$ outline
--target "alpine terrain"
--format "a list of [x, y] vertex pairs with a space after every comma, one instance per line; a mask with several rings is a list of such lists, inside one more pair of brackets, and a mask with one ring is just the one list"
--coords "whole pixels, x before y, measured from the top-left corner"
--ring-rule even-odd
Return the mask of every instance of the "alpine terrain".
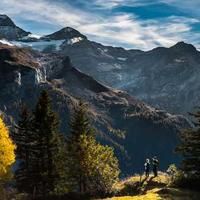
[[[184, 111], [192, 109], [197, 101], [192, 95], [193, 90], [197, 91], [199, 86], [197, 79], [199, 56], [199, 52], [191, 45], [180, 43], [171, 48], [158, 48], [148, 52], [136, 50], [126, 50], [122, 48], [108, 47], [88, 40], [87, 37], [72, 28], [67, 27], [55, 33], [35, 39], [29, 32], [24, 31], [16, 26], [9, 17], [1, 14], [0, 23], [0, 86], [0, 110], [5, 116], [7, 122], [13, 126], [17, 121], [21, 104], [24, 102], [32, 108], [35, 104], [41, 91], [47, 89], [53, 100], [53, 106], [59, 113], [61, 120], [61, 131], [66, 134], [69, 132], [69, 115], [75, 103], [80, 99], [88, 104], [90, 118], [97, 131], [97, 138], [104, 144], [108, 144], [114, 147], [120, 162], [122, 174], [129, 174], [135, 172], [139, 172], [146, 157], [157, 155], [160, 159], [160, 169], [166, 169], [169, 164], [178, 162], [179, 158], [174, 152], [180, 130], [190, 126], [189, 122], [184, 116], [171, 114], [166, 111], [181, 113], [178, 107], [182, 107]], [[190, 94], [183, 92], [191, 85]], [[190, 97], [192, 99], [191, 104], [185, 104]], [[172, 73], [180, 68], [180, 74]], [[190, 77], [195, 73], [194, 79]]]

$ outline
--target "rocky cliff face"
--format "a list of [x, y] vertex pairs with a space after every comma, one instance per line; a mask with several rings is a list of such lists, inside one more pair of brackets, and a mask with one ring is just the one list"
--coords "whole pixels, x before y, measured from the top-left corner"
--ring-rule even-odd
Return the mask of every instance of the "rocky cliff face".
[[30, 32], [27, 32], [20, 28], [15, 25], [14, 23], [8, 16], [4, 15], [0, 15], [0, 39], [17, 40], [30, 34]]
[[29, 47], [45, 52], [56, 52], [63, 56], [68, 55], [71, 59], [73, 64], [81, 71], [92, 76], [98, 81], [111, 87], [127, 91], [128, 93], [149, 104], [159, 109], [164, 109], [171, 113], [187, 115], [188, 112], [193, 110], [195, 106], [199, 106], [200, 92], [199, 94], [200, 85], [198, 78], [200, 75], [200, 52], [192, 45], [180, 42], [170, 48], [161, 47], [145, 52], [138, 50], [126, 50], [122, 48], [118, 48], [109, 46], [105, 46], [95, 42], [89, 41], [86, 36], [74, 29], [69, 27], [64, 28], [52, 34], [39, 38], [22, 37], [28, 34], [28, 32], [23, 31], [14, 24], [10, 18], [4, 15], [0, 15], [0, 39], [3, 37], [9, 40], [18, 40], [17, 43], [12, 41], [13, 44]]
[[[68, 57], [58, 54], [45, 54], [26, 49], [14, 47], [10, 47], [6, 45], [0, 45], [0, 82], [1, 86], [0, 91], [0, 110], [5, 114], [8, 122], [14, 123], [17, 119], [21, 102], [26, 102], [32, 108], [35, 104], [40, 93], [44, 89], [48, 90], [53, 100], [53, 104], [56, 111], [58, 111], [61, 119], [61, 130], [67, 134], [69, 130], [68, 129], [69, 115], [74, 104], [81, 98], [88, 103], [89, 115], [94, 126], [96, 127], [98, 140], [105, 144], [111, 145], [115, 148], [121, 164], [122, 169], [124, 173], [132, 173], [131, 169], [137, 171], [143, 166], [143, 162], [146, 157], [157, 155], [160, 159], [162, 169], [172, 162], [178, 162], [178, 157], [174, 155], [173, 150], [177, 142], [177, 135], [181, 128], [188, 126], [188, 122], [184, 117], [172, 115], [163, 111], [155, 109], [130, 96], [125, 92], [119, 90], [115, 90], [101, 84], [94, 79], [75, 68]], [[119, 130], [124, 131], [126, 136], [124, 139], [119, 133]]]
[[89, 74], [99, 81], [112, 87], [124, 90], [141, 100], [142, 100], [157, 108], [166, 110], [173, 113], [186, 114], [194, 109], [195, 106], [199, 105], [200, 93], [200, 85], [198, 78], [200, 75], [200, 52], [192, 45], [181, 42], [170, 48], [166, 48], [160, 47], [147, 52], [143, 52], [138, 50], [126, 50], [122, 48], [116, 48], [102, 45], [88, 40], [85, 40], [70, 46], [66, 42], [62, 46], [63, 50], [62, 51], [70, 56], [74, 65], [84, 72]]

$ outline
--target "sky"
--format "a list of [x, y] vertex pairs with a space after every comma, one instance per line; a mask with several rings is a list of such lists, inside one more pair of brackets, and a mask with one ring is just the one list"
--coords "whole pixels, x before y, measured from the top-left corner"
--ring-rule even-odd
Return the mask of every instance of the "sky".
[[199, 10], [200, 6], [200, 0], [33, 0], [0, 0], [0, 14], [6, 14], [20, 27], [35, 34], [44, 35], [54, 32], [66, 26], [73, 27], [88, 37], [88, 39], [107, 45], [120, 46], [129, 49], [134, 49], [149, 50], [158, 46], [162, 46], [169, 47], [180, 41], [184, 41], [193, 44], [200, 50], [200, 14]]

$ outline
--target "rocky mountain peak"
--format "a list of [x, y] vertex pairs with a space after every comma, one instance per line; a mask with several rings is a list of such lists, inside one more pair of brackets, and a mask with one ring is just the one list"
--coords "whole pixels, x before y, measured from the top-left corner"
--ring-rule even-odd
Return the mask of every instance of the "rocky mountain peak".
[[170, 48], [171, 49], [180, 51], [189, 52], [196, 52], [197, 50], [192, 44], [188, 44], [182, 41], [180, 42], [179, 42]]
[[15, 25], [13, 21], [6, 15], [2, 14], [0, 14], [0, 26], [8, 26], [15, 27]]
[[14, 40], [18, 40], [30, 34], [30, 32], [27, 32], [20, 28], [15, 25], [14, 22], [6, 15], [2, 15], [1, 13], [0, 18], [0, 39]]
[[86, 36], [82, 34], [78, 31], [70, 27], [67, 27], [63, 28], [60, 30], [49, 35], [44, 36], [43, 39], [59, 40], [64, 40], [68, 39], [77, 38], [87, 39], [87, 37]]

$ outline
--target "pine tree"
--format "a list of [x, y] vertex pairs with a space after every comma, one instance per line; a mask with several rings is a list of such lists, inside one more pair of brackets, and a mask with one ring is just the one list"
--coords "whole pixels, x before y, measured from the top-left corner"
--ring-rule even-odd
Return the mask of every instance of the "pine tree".
[[200, 110], [199, 110], [195, 113], [190, 114], [195, 118], [193, 119], [195, 119], [193, 123], [194, 125], [192, 128], [185, 130], [180, 134], [181, 144], [177, 147], [176, 151], [183, 155], [183, 159], [181, 167], [184, 172], [188, 178], [188, 179], [192, 179], [197, 181], [200, 185]]
[[37, 180], [36, 187], [37, 185], [37, 191], [43, 195], [44, 198], [47, 194], [56, 193], [61, 193], [65, 191], [65, 161], [64, 140], [63, 136], [59, 132], [59, 121], [56, 113], [52, 111], [51, 101], [46, 91], [43, 91], [36, 106], [34, 113], [34, 122], [33, 126], [37, 136], [37, 163], [36, 170], [37, 168], [36, 174], [38, 175]]
[[17, 185], [20, 190], [30, 193], [34, 195], [42, 195], [44, 198], [50, 194], [64, 193], [66, 190], [65, 184], [66, 180], [65, 169], [66, 166], [65, 161], [65, 149], [64, 136], [61, 135], [59, 131], [59, 121], [57, 116], [55, 112], [53, 112], [50, 99], [47, 92], [43, 91], [33, 112], [33, 113], [28, 112], [27, 108], [23, 108], [21, 113], [16, 132], [14, 133], [14, 137], [18, 147], [17, 154], [20, 164], [16, 174]]
[[118, 162], [117, 158], [114, 155], [113, 149], [107, 146], [104, 146], [98, 143], [95, 138], [94, 130], [91, 126], [87, 114], [86, 106], [81, 102], [75, 107], [74, 114], [71, 121], [71, 133], [67, 141], [67, 152], [68, 168], [70, 176], [68, 182], [72, 190], [73, 191], [77, 191], [80, 193], [88, 193], [92, 194], [109, 192], [113, 184], [118, 178], [119, 173]]
[[34, 187], [33, 185], [34, 181], [32, 180], [34, 176], [34, 169], [36, 165], [37, 161], [36, 159], [37, 157], [35, 145], [36, 135], [34, 134], [32, 124], [33, 120], [33, 116], [25, 104], [24, 103], [21, 107], [18, 124], [16, 125], [15, 130], [13, 133], [13, 137], [17, 146], [16, 155], [17, 155], [17, 159], [19, 162], [18, 167], [15, 173], [15, 177], [18, 189], [21, 191], [32, 192]]

